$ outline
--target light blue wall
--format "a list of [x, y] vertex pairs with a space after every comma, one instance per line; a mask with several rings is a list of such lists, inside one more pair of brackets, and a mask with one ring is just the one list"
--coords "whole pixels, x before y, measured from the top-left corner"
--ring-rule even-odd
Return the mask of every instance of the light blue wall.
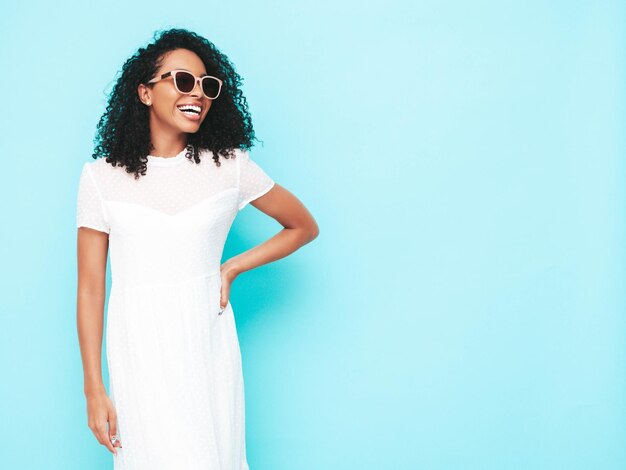
[[[75, 315], [75, 200], [80, 167], [90, 159], [95, 127], [105, 105], [105, 97], [125, 59], [161, 28], [186, 27], [207, 37], [232, 59], [243, 78], [258, 137], [265, 142], [250, 153], [275, 180], [295, 193], [310, 209], [322, 229], [319, 238], [292, 256], [240, 276], [231, 291], [244, 362], [248, 454], [251, 470], [484, 470], [626, 469], [625, 213], [625, 7], [621, 1], [443, 1], [153, 2], [2, 3], [0, 7], [1, 179], [1, 222], [0, 443], [2, 469], [111, 469], [112, 455], [96, 441], [87, 425]], [[280, 226], [250, 206], [236, 219], [225, 253], [229, 257], [271, 236]]]

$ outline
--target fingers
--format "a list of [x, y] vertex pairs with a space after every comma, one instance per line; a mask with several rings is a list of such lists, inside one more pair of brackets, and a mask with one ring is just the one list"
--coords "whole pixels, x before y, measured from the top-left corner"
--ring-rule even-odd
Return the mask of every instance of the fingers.
[[220, 316], [228, 306], [229, 300], [230, 290], [230, 286], [229, 282], [222, 281], [220, 291], [219, 314]]
[[115, 454], [116, 452], [109, 438], [107, 429], [106, 428], [106, 421], [100, 420], [95, 424], [91, 424], [89, 426], [99, 443], [103, 445], [113, 453]]
[[225, 294], [223, 291], [224, 289], [223, 287], [220, 293], [220, 301], [219, 310], [218, 314], [221, 315], [226, 308], [226, 307], [228, 303], [228, 293]]
[[118, 437], [117, 432], [117, 416], [114, 410], [109, 417], [109, 439], [113, 446], [114, 447], [122, 447], [121, 442]]
[[[107, 413], [103, 414], [103, 416], [95, 419], [95, 421], [89, 422], [89, 427], [100, 444], [104, 446], [115, 455], [117, 455], [116, 447], [122, 447], [121, 443], [117, 438], [117, 415], [114, 408], [109, 408]], [[107, 431], [107, 420], [109, 424]]]

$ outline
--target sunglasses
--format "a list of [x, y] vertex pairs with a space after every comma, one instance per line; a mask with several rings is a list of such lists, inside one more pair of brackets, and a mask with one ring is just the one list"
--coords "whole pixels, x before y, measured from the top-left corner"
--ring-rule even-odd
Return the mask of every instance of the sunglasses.
[[205, 96], [209, 99], [214, 100], [219, 96], [223, 82], [218, 78], [206, 75], [202, 77], [197, 77], [188, 71], [182, 70], [172, 70], [161, 75], [147, 82], [148, 84], [157, 82], [168, 77], [173, 77], [174, 84], [178, 92], [185, 94], [191, 93], [197, 82], [201, 82], [201, 88]]

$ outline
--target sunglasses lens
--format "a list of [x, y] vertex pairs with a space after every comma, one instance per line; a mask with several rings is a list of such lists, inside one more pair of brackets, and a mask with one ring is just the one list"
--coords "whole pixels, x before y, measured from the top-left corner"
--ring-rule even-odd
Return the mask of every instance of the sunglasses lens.
[[195, 85], [194, 77], [190, 73], [182, 71], [178, 71], [180, 72], [176, 72], [175, 77], [176, 85], [179, 90], [184, 93], [188, 93], [191, 92]]
[[204, 77], [202, 81], [202, 85], [204, 93], [210, 98], [212, 99], [218, 96], [220, 89], [220, 83], [216, 79], [209, 77]]

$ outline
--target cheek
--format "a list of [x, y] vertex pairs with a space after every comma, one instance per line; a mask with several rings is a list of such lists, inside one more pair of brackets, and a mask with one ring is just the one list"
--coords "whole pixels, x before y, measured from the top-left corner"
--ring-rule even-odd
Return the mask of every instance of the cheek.
[[171, 97], [165, 97], [159, 101], [158, 106], [155, 110], [159, 115], [163, 117], [172, 116], [176, 116], [178, 111], [176, 105], [176, 99], [172, 99]]
[[160, 113], [167, 113], [172, 114], [176, 109], [176, 103], [179, 98], [179, 95], [176, 90], [172, 87], [162, 91], [156, 96], [154, 96], [154, 100]]
[[157, 105], [153, 106], [153, 110], [158, 117], [162, 119], [171, 119], [175, 117], [177, 110], [173, 102], [166, 101], [160, 101]]

